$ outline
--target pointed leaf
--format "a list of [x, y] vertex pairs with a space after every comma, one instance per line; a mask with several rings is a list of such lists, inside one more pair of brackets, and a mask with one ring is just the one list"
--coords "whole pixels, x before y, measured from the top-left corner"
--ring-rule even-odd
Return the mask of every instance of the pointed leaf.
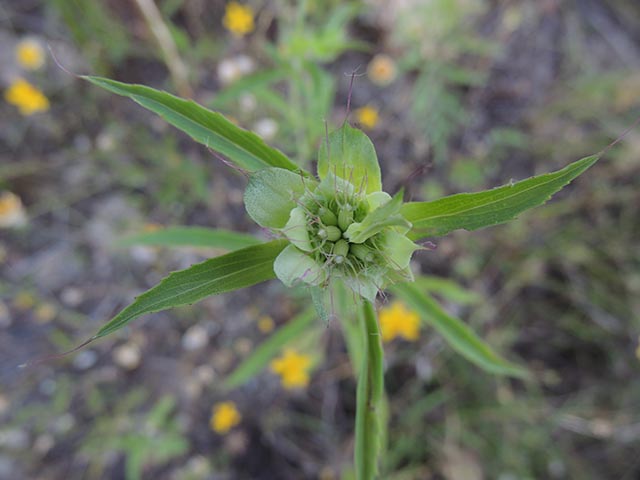
[[344, 237], [353, 243], [362, 243], [382, 230], [391, 227], [399, 227], [405, 231], [412, 226], [399, 214], [402, 204], [402, 192], [398, 192], [391, 200], [369, 213], [361, 222], [351, 224], [347, 229]]
[[306, 213], [301, 207], [297, 207], [290, 211], [289, 219], [283, 229], [283, 232], [287, 238], [294, 246], [303, 251], [307, 252], [311, 252], [313, 249], [310, 238], [308, 228], [308, 222]]
[[306, 188], [305, 181], [299, 174], [280, 168], [267, 168], [256, 172], [250, 175], [249, 182], [244, 194], [244, 201], [247, 212], [252, 219], [261, 226], [269, 228], [283, 228], [289, 219], [290, 213], [297, 205], [297, 201], [304, 193]]
[[319, 151], [318, 168], [318, 175], [322, 179], [330, 172], [352, 183], [358, 189], [363, 189], [367, 193], [382, 191], [381, 174], [374, 146], [367, 135], [345, 123], [342, 127], [329, 135], [328, 141], [322, 143]]
[[162, 228], [158, 230], [129, 235], [119, 240], [116, 246], [123, 247], [138, 245], [160, 246], [165, 247], [183, 246], [217, 248], [231, 251], [250, 246], [260, 244], [260, 240], [250, 235], [219, 229], [214, 229], [203, 227], [174, 226]]
[[128, 84], [100, 77], [84, 76], [84, 79], [114, 93], [131, 98], [144, 107], [159, 115], [169, 123], [187, 134], [200, 143], [225, 155], [240, 168], [251, 171], [267, 167], [279, 167], [291, 170], [301, 169], [277, 149], [270, 147], [257, 135], [237, 126], [218, 113], [209, 110], [190, 100], [185, 100], [165, 92], [141, 85]]
[[233, 388], [246, 382], [256, 375], [264, 368], [268, 365], [269, 360], [276, 356], [288, 343], [300, 337], [310, 326], [312, 322], [316, 317], [313, 309], [308, 309], [294, 318], [285, 325], [277, 329], [276, 332], [260, 345], [225, 379], [224, 384], [225, 388]]
[[409, 266], [412, 254], [418, 249], [421, 248], [410, 240], [404, 235], [392, 230], [390, 230], [384, 233], [384, 241], [385, 245], [384, 250], [387, 260], [391, 265], [394, 270], [402, 270], [408, 268]]
[[477, 193], [464, 193], [446, 197], [433, 201], [408, 203], [403, 206], [402, 215], [414, 225], [409, 237], [413, 239], [428, 236], [441, 236], [457, 229], [473, 230], [506, 222], [514, 218], [522, 212], [545, 203], [550, 197], [590, 167], [600, 158], [597, 154], [577, 161], [558, 171], [529, 178], [516, 183]]
[[99, 338], [114, 332], [140, 316], [178, 306], [194, 303], [206, 297], [250, 286], [274, 278], [273, 262], [287, 244], [286, 240], [278, 240], [249, 247], [221, 256], [207, 260], [184, 270], [172, 273], [160, 283], [135, 299], [133, 303], [127, 307], [98, 331], [94, 338]]
[[316, 261], [293, 245], [288, 245], [278, 256], [275, 261], [273, 267], [278, 279], [286, 285], [290, 287], [302, 282], [312, 285], [321, 285], [326, 279], [326, 271]]
[[406, 283], [392, 287], [392, 291], [420, 313], [422, 319], [438, 331], [452, 348], [479, 367], [491, 373], [519, 377], [524, 377], [528, 375], [526, 370], [500, 357], [485, 343], [462, 321], [450, 315], [445, 311], [429, 296], [423, 293], [413, 284]]

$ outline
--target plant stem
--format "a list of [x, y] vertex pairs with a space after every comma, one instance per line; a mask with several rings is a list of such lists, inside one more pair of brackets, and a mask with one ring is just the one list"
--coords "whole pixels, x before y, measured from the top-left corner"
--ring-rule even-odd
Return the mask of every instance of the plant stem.
[[181, 58], [171, 32], [162, 18], [161, 14], [156, 5], [152, 0], [135, 0], [150, 30], [157, 42], [176, 88], [180, 96], [190, 98], [194, 96], [188, 80], [188, 70]]
[[365, 301], [363, 308], [362, 329], [364, 341], [364, 353], [363, 364], [360, 369], [358, 381], [357, 395], [354, 462], [355, 464], [357, 480], [373, 480], [377, 473], [377, 466], [381, 440], [381, 430], [380, 426], [382, 411], [383, 386], [384, 382], [383, 371], [383, 352], [375, 309], [371, 302]]

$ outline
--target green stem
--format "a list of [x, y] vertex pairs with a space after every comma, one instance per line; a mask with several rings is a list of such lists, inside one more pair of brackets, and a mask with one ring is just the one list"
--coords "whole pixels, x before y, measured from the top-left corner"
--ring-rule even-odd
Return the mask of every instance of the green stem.
[[381, 441], [381, 425], [383, 390], [384, 379], [383, 374], [383, 353], [376, 314], [372, 303], [365, 301], [363, 309], [363, 334], [365, 347], [364, 352], [363, 364], [360, 369], [358, 380], [355, 437], [355, 464], [357, 480], [373, 480], [377, 473], [377, 464]]

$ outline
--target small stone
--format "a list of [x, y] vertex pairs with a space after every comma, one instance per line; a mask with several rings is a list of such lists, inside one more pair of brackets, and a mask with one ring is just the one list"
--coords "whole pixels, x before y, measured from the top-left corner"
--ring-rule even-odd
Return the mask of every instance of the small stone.
[[96, 141], [96, 145], [98, 149], [104, 152], [112, 151], [116, 146], [116, 140], [114, 135], [109, 132], [103, 131], [97, 136]]
[[206, 329], [200, 325], [194, 325], [188, 329], [185, 333], [182, 338], [182, 345], [185, 350], [189, 351], [193, 351], [198, 350], [206, 346], [208, 342], [209, 338], [208, 333]]
[[29, 443], [29, 437], [27, 431], [22, 429], [14, 428], [9, 429], [0, 431], [0, 447], [6, 448], [12, 450], [22, 450], [27, 448]]
[[7, 412], [9, 408], [10, 404], [10, 402], [7, 396], [2, 394], [0, 394], [0, 416], [1, 416]]
[[0, 478], [15, 478], [16, 472], [13, 461], [10, 457], [4, 455], [0, 455]]
[[140, 365], [141, 359], [141, 352], [138, 346], [132, 343], [126, 343], [116, 348], [113, 352], [113, 360], [117, 365], [126, 370], [134, 370]]
[[64, 304], [70, 307], [78, 307], [83, 300], [84, 296], [82, 290], [76, 287], [66, 287], [61, 293], [61, 299]]
[[54, 394], [56, 390], [57, 386], [57, 382], [51, 378], [47, 378], [40, 382], [38, 388], [39, 392], [45, 395], [50, 396]]
[[242, 112], [247, 113], [251, 113], [256, 109], [257, 105], [257, 100], [254, 94], [246, 93], [240, 96], [239, 101], [239, 106]]
[[202, 392], [202, 386], [200, 382], [189, 377], [184, 383], [184, 388], [187, 395], [190, 399], [195, 399], [199, 397]]
[[225, 444], [227, 451], [233, 455], [239, 455], [245, 452], [248, 444], [248, 439], [246, 434], [241, 430], [237, 430], [228, 434], [225, 440]]
[[190, 458], [187, 462], [185, 466], [187, 472], [197, 478], [203, 478], [210, 474], [211, 468], [210, 464], [206, 457], [199, 455]]
[[214, 367], [217, 372], [222, 372], [227, 371], [231, 364], [233, 360], [233, 356], [229, 350], [225, 349], [224, 350], [220, 350], [214, 354], [213, 359], [213, 363]]
[[593, 419], [590, 423], [590, 429], [593, 434], [598, 437], [603, 438], [607, 438], [612, 436], [614, 432], [614, 428], [612, 424], [608, 421], [604, 419]]
[[251, 351], [253, 346], [253, 342], [248, 338], [245, 337], [237, 339], [234, 345], [235, 350], [238, 354], [243, 355], [247, 355]]
[[12, 320], [9, 309], [5, 303], [1, 301], [0, 302], [0, 328], [6, 328], [12, 325]]
[[153, 263], [157, 260], [158, 254], [158, 250], [152, 247], [140, 245], [135, 245], [137, 246], [133, 246], [128, 250], [133, 260], [143, 265], [149, 265]]
[[40, 434], [36, 439], [34, 443], [33, 448], [36, 452], [43, 456], [47, 454], [55, 444], [53, 436], [49, 434]]
[[215, 377], [215, 372], [211, 366], [207, 365], [201, 365], [195, 369], [194, 376], [200, 383], [204, 385], [211, 384]]
[[81, 370], [86, 370], [92, 367], [96, 364], [98, 358], [97, 353], [93, 350], [83, 350], [77, 354], [72, 362], [73, 366]]
[[75, 418], [71, 414], [67, 413], [62, 415], [55, 420], [53, 424], [53, 428], [55, 432], [63, 434], [68, 432], [72, 429], [75, 424]]
[[276, 135], [279, 129], [278, 123], [274, 119], [268, 118], [264, 118], [257, 121], [254, 125], [254, 131], [261, 137], [265, 140], [272, 140]]

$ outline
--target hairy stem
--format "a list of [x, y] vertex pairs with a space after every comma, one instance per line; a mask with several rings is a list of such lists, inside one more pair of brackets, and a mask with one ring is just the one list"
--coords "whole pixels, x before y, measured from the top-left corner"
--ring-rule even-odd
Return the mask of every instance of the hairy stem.
[[383, 389], [383, 353], [375, 309], [371, 302], [365, 301], [363, 308], [362, 329], [365, 349], [365, 353], [358, 380], [355, 443], [355, 464], [357, 480], [371, 480], [375, 478], [377, 473], [378, 456], [381, 442], [381, 428]]

